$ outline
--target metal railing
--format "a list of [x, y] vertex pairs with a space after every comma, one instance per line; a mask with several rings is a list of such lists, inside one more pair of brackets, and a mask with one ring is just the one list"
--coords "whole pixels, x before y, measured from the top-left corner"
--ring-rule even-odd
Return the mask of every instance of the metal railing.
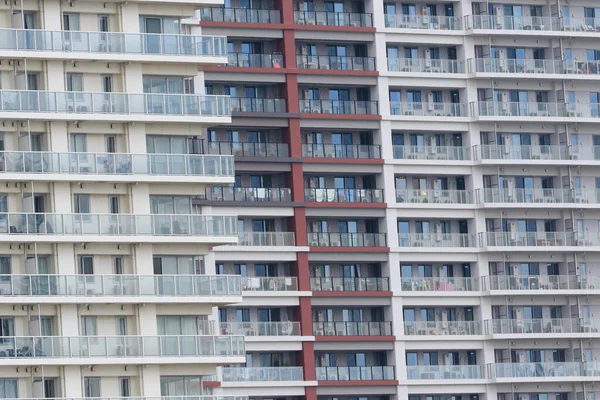
[[[119, 396], [115, 397], [96, 397], [74, 398], [52, 398], [52, 400], [248, 400], [248, 396], [199, 396], [188, 395], [184, 396], [143, 396], [123, 397]], [[40, 398], [28, 398], [23, 397], [19, 398], [7, 398], [3, 400], [43, 400]], [[207, 375], [203, 375], [204, 378]]]
[[209, 141], [207, 144], [207, 154], [222, 154], [233, 155], [241, 157], [289, 157], [289, 147], [287, 143], [278, 143], [268, 142], [264, 143], [244, 142], [229, 142], [225, 141], [221, 142], [215, 142]]
[[570, 232], [519, 232], [514, 231], [510, 232], [483, 232], [479, 234], [481, 246], [494, 247], [498, 246], [511, 247], [545, 247], [568, 246], [587, 246], [590, 241], [585, 238], [578, 239], [576, 233]]
[[466, 147], [450, 146], [411, 146], [393, 145], [393, 151], [394, 159], [406, 159], [429, 160], [455, 160], [462, 161], [471, 159], [470, 148]]
[[533, 203], [537, 204], [550, 203], [577, 203], [581, 204], [586, 203], [598, 203], [599, 197], [599, 193], [597, 189], [546, 189], [534, 188], [528, 189], [506, 188], [486, 188], [477, 190], [478, 203]]
[[412, 29], [425, 30], [461, 30], [461, 19], [457, 17], [441, 16], [419, 15], [385, 14], [385, 24], [386, 28]]
[[429, 233], [425, 234], [421, 233], [399, 233], [399, 247], [431, 247], [435, 248], [439, 247], [458, 248], [463, 248], [476, 247], [475, 235], [471, 234], [447, 233]]
[[282, 54], [263, 54], [241, 53], [228, 53], [228, 66], [239, 67], [264, 68], [284, 68], [284, 58]]
[[529, 362], [525, 363], [495, 363], [487, 365], [488, 377], [492, 379], [499, 378], [520, 378], [543, 377], [565, 377], [569, 378], [581, 376], [600, 376], [600, 370], [598, 362]]
[[242, 278], [242, 291], [294, 291], [298, 290], [298, 284], [297, 277], [284, 276], [270, 277], [255, 277], [257, 276], [250, 277], [246, 276]]
[[316, 367], [316, 379], [319, 381], [330, 381], [371, 380], [395, 380], [395, 370], [393, 366], [374, 366], [352, 367], [346, 367], [341, 366], [337, 367]]
[[378, 115], [378, 101], [344, 100], [329, 100], [331, 99], [314, 100], [300, 99], [299, 103], [300, 113], [341, 114]]
[[440, 59], [426, 59], [412, 58], [410, 59], [402, 58], [397, 59], [387, 58], [388, 71], [393, 72], [429, 73], [465, 73], [464, 61], [460, 60]]
[[304, 381], [303, 367], [223, 367], [222, 372], [223, 382], [267, 382], [272, 381], [276, 382], [287, 381]]
[[550, 145], [511, 145], [507, 144], [503, 145], [491, 144], [489, 145], [478, 145], [474, 146], [474, 153], [480, 160], [490, 160], [488, 159], [498, 160], [569, 160], [573, 159], [570, 153], [570, 148], [566, 146]]
[[[486, 331], [487, 335], [502, 334], [542, 334], [565, 333], [577, 333], [584, 332], [584, 325], [588, 328], [587, 332], [591, 332], [592, 324], [585, 324], [584, 320], [565, 318], [556, 319], [544, 318], [542, 319], [494, 319], [485, 321]], [[598, 330], [594, 327], [596, 333]]]
[[311, 291], [351, 291], [349, 292], [389, 291], [389, 278], [385, 277], [310, 277]]
[[76, 114], [114, 114], [137, 115], [174, 115], [197, 116], [231, 116], [231, 102], [229, 96], [211, 95], [177, 94], [166, 94], [150, 93], [138, 94], [107, 92], [103, 93], [79, 92], [62, 92], [11, 90], [0, 90], [0, 111], [13, 112], [59, 113]]
[[376, 71], [375, 57], [343, 56], [317, 55], [296, 55], [296, 64], [297, 68], [306, 69], [334, 70], [339, 71]]
[[27, 234], [32, 235], [98, 235], [105, 236], [122, 235], [194, 236], [237, 236], [237, 218], [233, 216], [166, 214], [141, 215], [137, 214], [62, 214], [40, 213], [0, 213], [0, 234], [19, 235]]
[[473, 204], [473, 192], [469, 190], [453, 190], [431, 189], [424, 189], [420, 190], [412, 189], [396, 189], [396, 201], [399, 203], [418, 203], [422, 204], [426, 203], [441, 204]]
[[327, 232], [323, 233], [319, 232], [313, 232], [307, 234], [308, 245], [312, 247], [386, 247], [386, 233], [345, 233]]
[[475, 29], [498, 30], [531, 31], [558, 31], [562, 30], [562, 23], [560, 18], [556, 17], [536, 17], [520, 16], [516, 17], [512, 16], [494, 15], [469, 15], [465, 17], [466, 23], [466, 28], [469, 30]]
[[240, 276], [234, 275], [0, 275], [0, 297], [9, 296], [82, 296], [86, 297], [117, 296], [135, 297], [140, 296], [172, 296], [177, 297], [200, 296], [242, 296], [242, 281]]
[[365, 27], [373, 27], [373, 21], [372, 14], [360, 13], [337, 12], [315, 11], [294, 11], [294, 23], [302, 25], [315, 25], [338, 26]]
[[266, 113], [282, 113], [286, 112], [286, 99], [262, 98], [255, 98], [233, 97], [231, 99], [231, 110], [239, 112]]
[[174, 34], [135, 33], [107, 32], [55, 31], [31, 29], [0, 29], [0, 50], [22, 50], [75, 53], [130, 54], [143, 54], [177, 56], [226, 56], [227, 40], [225, 36], [197, 36]]
[[313, 158], [350, 158], [354, 159], [358, 158], [373, 159], [377, 159], [381, 158], [381, 149], [379, 145], [342, 144], [304, 143], [303, 142], [302, 147], [303, 156]]
[[[538, 102], [505, 102], [482, 101], [471, 103], [471, 110], [472, 116], [483, 117], [495, 116], [500, 117], [566, 117], [566, 111], [567, 105], [564, 103]], [[573, 106], [581, 106], [584, 104], [578, 103]], [[574, 113], [578, 112], [574, 109]]]
[[404, 321], [404, 334], [409, 336], [448, 335], [482, 335], [483, 333], [482, 325], [481, 321]]
[[401, 277], [401, 287], [402, 291], [477, 291], [481, 290], [479, 278], [467, 277]]
[[284, 321], [280, 322], [236, 322], [220, 323], [221, 334], [231, 334], [249, 336], [296, 336], [300, 335], [300, 322], [294, 321]]
[[600, 288], [600, 278], [593, 276], [565, 275], [491, 275], [483, 277], [485, 290], [588, 290]]
[[281, 15], [279, 10], [262, 9], [240, 8], [210, 7], [202, 8], [200, 11], [201, 21], [227, 22], [248, 23], [266, 23], [281, 24]]
[[410, 380], [416, 380], [449, 379], [484, 379], [484, 368], [480, 365], [409, 365], [407, 368], [407, 378]]
[[388, 321], [373, 322], [369, 321], [341, 321], [339, 322], [331, 321], [325, 322], [313, 322], [313, 332], [315, 336], [392, 336], [392, 322]]
[[237, 246], [295, 246], [295, 232], [240, 232], [238, 236], [239, 238]]
[[383, 194], [383, 189], [339, 189], [335, 188], [331, 189], [305, 188], [305, 201], [312, 202], [323, 202], [328, 203], [332, 202], [351, 203], [381, 203], [384, 201]]
[[290, 188], [259, 188], [243, 187], [221, 186], [211, 186], [205, 188], [205, 196], [207, 200], [216, 201], [237, 201], [246, 202], [250, 201], [255, 202], [288, 202], [292, 201]]
[[435, 102], [422, 102], [418, 103], [412, 102], [408, 102], [404, 103], [395, 101], [390, 101], [390, 111], [391, 115], [414, 116], [461, 117], [465, 117], [467, 116], [465, 104], [457, 103]]
[[525, 59], [504, 59], [484, 58], [468, 59], [469, 73], [502, 73], [525, 74], [555, 74], [578, 75], [596, 75], [600, 74], [600, 61], [591, 60], [585, 61], [559, 59], [555, 60], [535, 59], [531, 58]]

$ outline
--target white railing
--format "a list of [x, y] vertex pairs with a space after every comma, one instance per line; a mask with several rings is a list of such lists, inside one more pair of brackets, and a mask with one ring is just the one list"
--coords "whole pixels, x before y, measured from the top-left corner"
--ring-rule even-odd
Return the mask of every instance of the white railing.
[[476, 291], [481, 290], [479, 278], [467, 277], [402, 277], [401, 280], [402, 283], [401, 287], [402, 291], [465, 291]]
[[[512, 16], [494, 15], [470, 15], [466, 17], [467, 29], [505, 30], [521, 31], [560, 31], [562, 26], [561, 19], [557, 17], [538, 17], [520, 16], [516, 17]], [[533, 36], [536, 32], [531, 32]]]
[[484, 286], [485, 290], [580, 290], [588, 290], [600, 288], [600, 278], [593, 276], [565, 275], [491, 275], [483, 277]]
[[530, 363], [495, 363], [487, 365], [488, 377], [492, 379], [497, 378], [516, 378], [563, 377], [570, 378], [582, 376], [600, 376], [599, 362], [532, 362]]
[[552, 145], [514, 145], [510, 144], [500, 145], [493, 144], [491, 145], [478, 145], [474, 146], [474, 153], [480, 160], [529, 160], [533, 161], [548, 160], [571, 160], [570, 148], [566, 146]]
[[425, 204], [429, 203], [436, 204], [473, 204], [473, 192], [469, 190], [453, 190], [433, 189], [413, 190], [405, 189], [396, 189], [396, 201], [399, 203], [414, 203]]
[[363, 380], [367, 381], [374, 380], [395, 380], [395, 370], [393, 366], [374, 366], [352, 367], [346, 367], [341, 366], [337, 367], [316, 367], [316, 377], [318, 381], [351, 381]]
[[457, 335], [482, 335], [483, 333], [482, 325], [481, 321], [404, 321], [404, 334], [410, 336], [424, 336]]
[[505, 102], [481, 101], [471, 103], [471, 110], [472, 116], [481, 117], [488, 117], [492, 116], [499, 117], [565, 117], [566, 104], [562, 103], [544, 102]]
[[223, 382], [267, 382], [272, 381], [276, 382], [289, 381], [304, 381], [303, 367], [223, 367], [222, 372]]
[[475, 235], [469, 234], [447, 233], [430, 233], [426, 234], [412, 233], [399, 233], [399, 247], [425, 247], [440, 248], [444, 247], [453, 248], [462, 248], [475, 247], [476, 245]]
[[385, 277], [311, 277], [310, 279], [312, 291], [357, 291], [361, 292], [368, 291], [389, 291], [389, 278]]
[[509, 247], [545, 247], [568, 246], [585, 246], [594, 243], [584, 238], [578, 239], [573, 232], [519, 232], [513, 231], [511, 232], [484, 232], [479, 234], [482, 246], [494, 247], [498, 246]]
[[528, 189], [504, 188], [486, 188], [477, 190], [478, 200], [481, 203], [533, 203], [537, 204], [550, 203], [598, 203], [598, 194], [596, 190], [580, 189], [540, 189], [536, 188]]
[[240, 232], [239, 235], [238, 246], [295, 246], [295, 232]]
[[427, 30], [461, 30], [461, 19], [457, 17], [440, 16], [420, 15], [385, 14], [385, 24], [386, 28], [412, 29]]
[[391, 115], [412, 116], [450, 117], [466, 117], [467, 115], [466, 105], [459, 103], [435, 102], [404, 102], [390, 101], [390, 111]]
[[458, 160], [462, 161], [471, 159], [470, 152], [471, 154], [470, 148], [466, 147], [450, 146], [410, 146], [394, 145], [393, 148], [394, 159], [438, 160]]
[[483, 366], [479, 365], [409, 365], [407, 368], [407, 378], [410, 380], [431, 380], [435, 379], [439, 380], [446, 379], [481, 379], [485, 378]]
[[298, 290], [297, 277], [282, 276], [274, 277], [249, 277], [247, 276], [242, 278], [242, 291], [294, 291]]
[[386, 233], [368, 233], [326, 232], [308, 232], [307, 237], [308, 245], [312, 247], [386, 247]]
[[464, 61], [460, 60], [440, 59], [400, 58], [396, 59], [392, 58], [387, 58], [388, 71], [393, 72], [429, 73], [465, 73]]
[[[494, 319], [485, 321], [486, 327], [486, 332], [488, 335], [499, 334], [534, 334], [573, 333], [577, 333], [584, 332], [584, 325], [588, 328], [587, 332], [592, 332], [592, 324], [586, 325], [584, 321], [579, 319], [572, 319], [566, 318], [556, 319], [544, 318], [542, 319]], [[598, 332], [597, 327], [594, 326], [595, 332]]]
[[313, 322], [313, 332], [315, 336], [388, 336], [392, 335], [392, 322], [388, 321], [324, 321], [318, 322]]
[[384, 201], [383, 194], [383, 189], [355, 189], [333, 188], [326, 189], [318, 188], [305, 188], [305, 201], [311, 202], [328, 203], [334, 203], [338, 202], [343, 203], [381, 203]]
[[231, 334], [249, 336], [295, 336], [300, 335], [300, 322], [294, 321], [285, 321], [281, 322], [221, 322], [220, 324], [221, 334]]

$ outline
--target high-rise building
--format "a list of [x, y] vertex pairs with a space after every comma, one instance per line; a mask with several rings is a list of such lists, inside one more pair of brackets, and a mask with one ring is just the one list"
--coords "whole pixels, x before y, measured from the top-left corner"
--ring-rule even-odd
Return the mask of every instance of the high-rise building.
[[220, 395], [247, 395], [254, 399], [309, 400], [594, 400], [600, 374], [598, 328], [594, 315], [600, 311], [600, 195], [600, 5], [592, 0], [409, 1], [383, 0], [229, 0], [223, 6], [199, 10], [195, 29], [207, 35], [227, 35], [228, 64], [204, 68], [205, 93], [232, 96], [232, 125], [209, 127], [204, 149], [207, 154], [235, 155], [235, 185], [208, 188], [197, 204], [218, 214], [238, 215], [239, 245], [219, 247], [214, 253], [217, 273], [243, 275], [243, 303], [219, 307], [220, 334], [246, 334], [247, 364], [220, 368], [211, 392]]

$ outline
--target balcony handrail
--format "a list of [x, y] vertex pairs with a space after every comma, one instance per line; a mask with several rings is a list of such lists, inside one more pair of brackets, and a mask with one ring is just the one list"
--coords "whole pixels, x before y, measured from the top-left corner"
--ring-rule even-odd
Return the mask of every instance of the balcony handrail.
[[254, 112], [267, 113], [271, 112], [276, 113], [286, 112], [286, 99], [272, 98], [263, 98], [241, 97], [231, 97], [231, 107], [233, 111], [244, 112]]
[[423, 379], [481, 379], [485, 378], [484, 369], [482, 365], [409, 365], [407, 368], [407, 376], [408, 380]]
[[[185, 395], [183, 396], [176, 395], [172, 396], [139, 396], [123, 397], [119, 396], [109, 397], [87, 397], [83, 398], [69, 397], [53, 397], [52, 400], [248, 400], [248, 396], [236, 396], [204, 395], [195, 396], [193, 395]], [[40, 398], [31, 398], [22, 397], [18, 398], [5, 398], [2, 400], [43, 400]]]
[[386, 233], [366, 233], [362, 232], [354, 233], [326, 232], [309, 232], [307, 235], [309, 246], [320, 247], [386, 247]]
[[533, 203], [537, 204], [560, 203], [598, 203], [599, 197], [599, 189], [576, 188], [557, 188], [559, 189], [551, 188], [483, 188], [477, 190], [477, 196], [479, 204], [488, 203], [518, 203], [522, 204]]
[[301, 335], [300, 322], [296, 321], [264, 322], [251, 321], [253, 322], [220, 322], [221, 334], [238, 334], [246, 336], [297, 336]]
[[277, 381], [304, 381], [303, 367], [222, 367], [222, 378], [224, 382], [241, 382], [245, 381], [252, 382]]
[[381, 158], [381, 145], [347, 144], [310, 143], [309, 143], [302, 143], [303, 157], [320, 158]]
[[316, 379], [319, 381], [323, 380], [336, 381], [363, 380], [395, 380], [395, 370], [394, 366], [370, 366], [354, 367], [340, 366], [338, 367], [316, 367]]
[[485, 290], [588, 290], [600, 288], [600, 278], [595, 276], [565, 275], [490, 275], [482, 277], [482, 281], [484, 282]]
[[453, 233], [439, 233], [433, 232], [431, 233], [399, 233], [399, 247], [454, 247], [465, 248], [476, 247], [475, 234]]
[[[589, 106], [587, 110], [584, 108], [586, 103], [576, 103], [572, 104], [573, 110], [569, 109], [570, 105], [565, 103], [555, 102], [538, 102], [532, 101], [524, 102], [479, 101], [470, 103], [471, 112], [473, 117], [487, 117], [491, 116], [508, 117], [561, 117], [578, 116], [577, 113], [581, 113], [581, 117], [583, 117], [583, 111], [592, 111], [591, 105], [587, 104]], [[567, 113], [568, 108], [574, 115]], [[600, 104], [597, 109], [600, 110]]]
[[539, 31], [562, 31], [562, 19], [558, 17], [526, 16], [520, 16], [516, 17], [512, 16], [496, 15], [467, 15], [465, 18], [467, 30], [480, 29], [503, 30], [516, 30]]
[[419, 14], [421, 15], [388, 14], [384, 14], [386, 28], [414, 29], [437, 30], [461, 30], [461, 18], [451, 16], [429, 15]]
[[371, 13], [358, 13], [346, 12], [324, 11], [294, 11], [294, 23], [304, 25], [317, 25], [340, 26], [373, 27], [373, 17]]
[[450, 160], [465, 161], [471, 159], [471, 150], [469, 147], [459, 146], [429, 146], [424, 145], [420, 146], [404, 145], [393, 145], [394, 159], [408, 159], [431, 160]]
[[465, 73], [464, 64], [465, 64], [463, 60], [446, 59], [436, 59], [428, 58], [430, 59], [416, 58], [392, 58], [388, 57], [387, 60], [388, 71], [393, 72], [417, 72], [446, 73]]
[[540, 334], [563, 333], [583, 333], [586, 326], [590, 328], [595, 325], [585, 323], [587, 322], [582, 319], [576, 318], [535, 318], [531, 319], [495, 319], [485, 320], [486, 334], [490, 335], [499, 334]]
[[551, 145], [523, 145], [501, 144], [487, 144], [485, 145], [477, 145], [473, 146], [473, 153], [481, 160], [495, 159], [502, 160], [530, 160], [534, 161], [539, 160], [572, 160], [573, 158], [570, 153], [571, 146]]
[[201, 9], [200, 17], [202, 21], [228, 22], [251, 23], [270, 23], [277, 24], [281, 23], [280, 10], [265, 9], [247, 8], [223, 7], [206, 7]]
[[245, 202], [252, 201], [277, 202], [288, 201], [292, 201], [292, 190], [288, 188], [266, 187], [268, 188], [243, 187], [235, 186], [211, 186], [205, 188], [205, 197], [207, 200], [220, 201], [241, 201]]
[[240, 232], [238, 236], [239, 238], [237, 246], [295, 246], [295, 232]]
[[404, 321], [404, 334], [409, 336], [432, 335], [483, 335], [482, 322], [480, 321]]
[[357, 291], [361, 292], [368, 291], [389, 291], [389, 277], [311, 277], [311, 291]]
[[290, 276], [262, 277], [254, 276], [244, 276], [242, 279], [242, 291], [294, 291], [298, 290], [298, 278]]
[[579, 75], [584, 74], [600, 74], [600, 61], [590, 60], [574, 60], [560, 59], [556, 60], [527, 58], [527, 59], [472, 58], [467, 60], [469, 68], [469, 73], [503, 73], [526, 74], [565, 74], [569, 75], [574, 74]]
[[303, 69], [338, 70], [347, 71], [357, 70], [366, 71], [376, 71], [376, 57], [358, 56], [346, 56], [324, 55], [310, 55], [296, 54], [296, 67]]
[[456, 204], [473, 204], [473, 190], [423, 189], [396, 189], [396, 198], [397, 202], [406, 203], [413, 203]]
[[402, 291], [477, 291], [481, 290], [480, 279], [476, 277], [414, 277], [402, 277], [401, 280], [402, 284], [401, 287]]
[[284, 58], [283, 54], [277, 53], [254, 53], [232, 52], [228, 52], [228, 66], [241, 67], [270, 68], [284, 68]]
[[[585, 246], [590, 238], [583, 238], [579, 239], [576, 232], [519, 232], [513, 231], [511, 232], [483, 232], [479, 233], [480, 242], [482, 246], [489, 246], [494, 247], [498, 246], [517, 247], [543, 247], [566, 246]], [[578, 243], [581, 239], [582, 243]]]
[[313, 321], [313, 332], [315, 336], [392, 336], [392, 321]]
[[334, 188], [305, 188], [305, 200], [309, 202], [326, 202], [357, 203], [380, 203], [384, 202], [384, 194], [383, 189], [356, 189]]
[[598, 363], [593, 361], [591, 362], [530, 362], [508, 363], [495, 363], [487, 364], [488, 377], [492, 379], [497, 378], [517, 378], [540, 377], [565, 377], [588, 376], [593, 376], [598, 375]]
[[227, 154], [244, 157], [289, 157], [289, 146], [287, 143], [273, 142], [262, 142], [258, 143], [252, 142], [241, 142], [219, 141], [209, 141], [207, 144], [207, 153], [212, 154], [216, 150], [218, 154]]
[[378, 101], [368, 100], [343, 100], [321, 99], [316, 100], [310, 99], [300, 99], [299, 101], [300, 113], [340, 114], [378, 115]]
[[458, 117], [467, 117], [466, 105], [462, 103], [440, 102], [412, 102], [390, 101], [390, 111], [391, 115], [418, 116]]

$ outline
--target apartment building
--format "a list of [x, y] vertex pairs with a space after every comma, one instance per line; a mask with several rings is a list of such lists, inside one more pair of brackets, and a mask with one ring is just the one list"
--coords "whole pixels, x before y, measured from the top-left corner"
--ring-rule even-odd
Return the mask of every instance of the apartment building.
[[246, 364], [223, 367], [208, 385], [216, 395], [247, 395], [256, 400], [390, 400], [594, 400], [600, 374], [597, 311], [600, 269], [599, 186], [600, 122], [600, 8], [595, 0], [408, 1], [346, 0], [227, 0], [224, 5], [197, 11], [198, 33], [227, 36], [228, 64], [204, 68], [205, 93], [232, 97], [232, 125], [208, 127], [205, 153], [235, 156], [235, 184], [208, 188], [198, 203], [226, 215], [238, 215], [239, 245], [217, 247], [214, 253], [217, 274], [242, 274], [243, 303], [219, 306], [220, 334], [246, 334]]

